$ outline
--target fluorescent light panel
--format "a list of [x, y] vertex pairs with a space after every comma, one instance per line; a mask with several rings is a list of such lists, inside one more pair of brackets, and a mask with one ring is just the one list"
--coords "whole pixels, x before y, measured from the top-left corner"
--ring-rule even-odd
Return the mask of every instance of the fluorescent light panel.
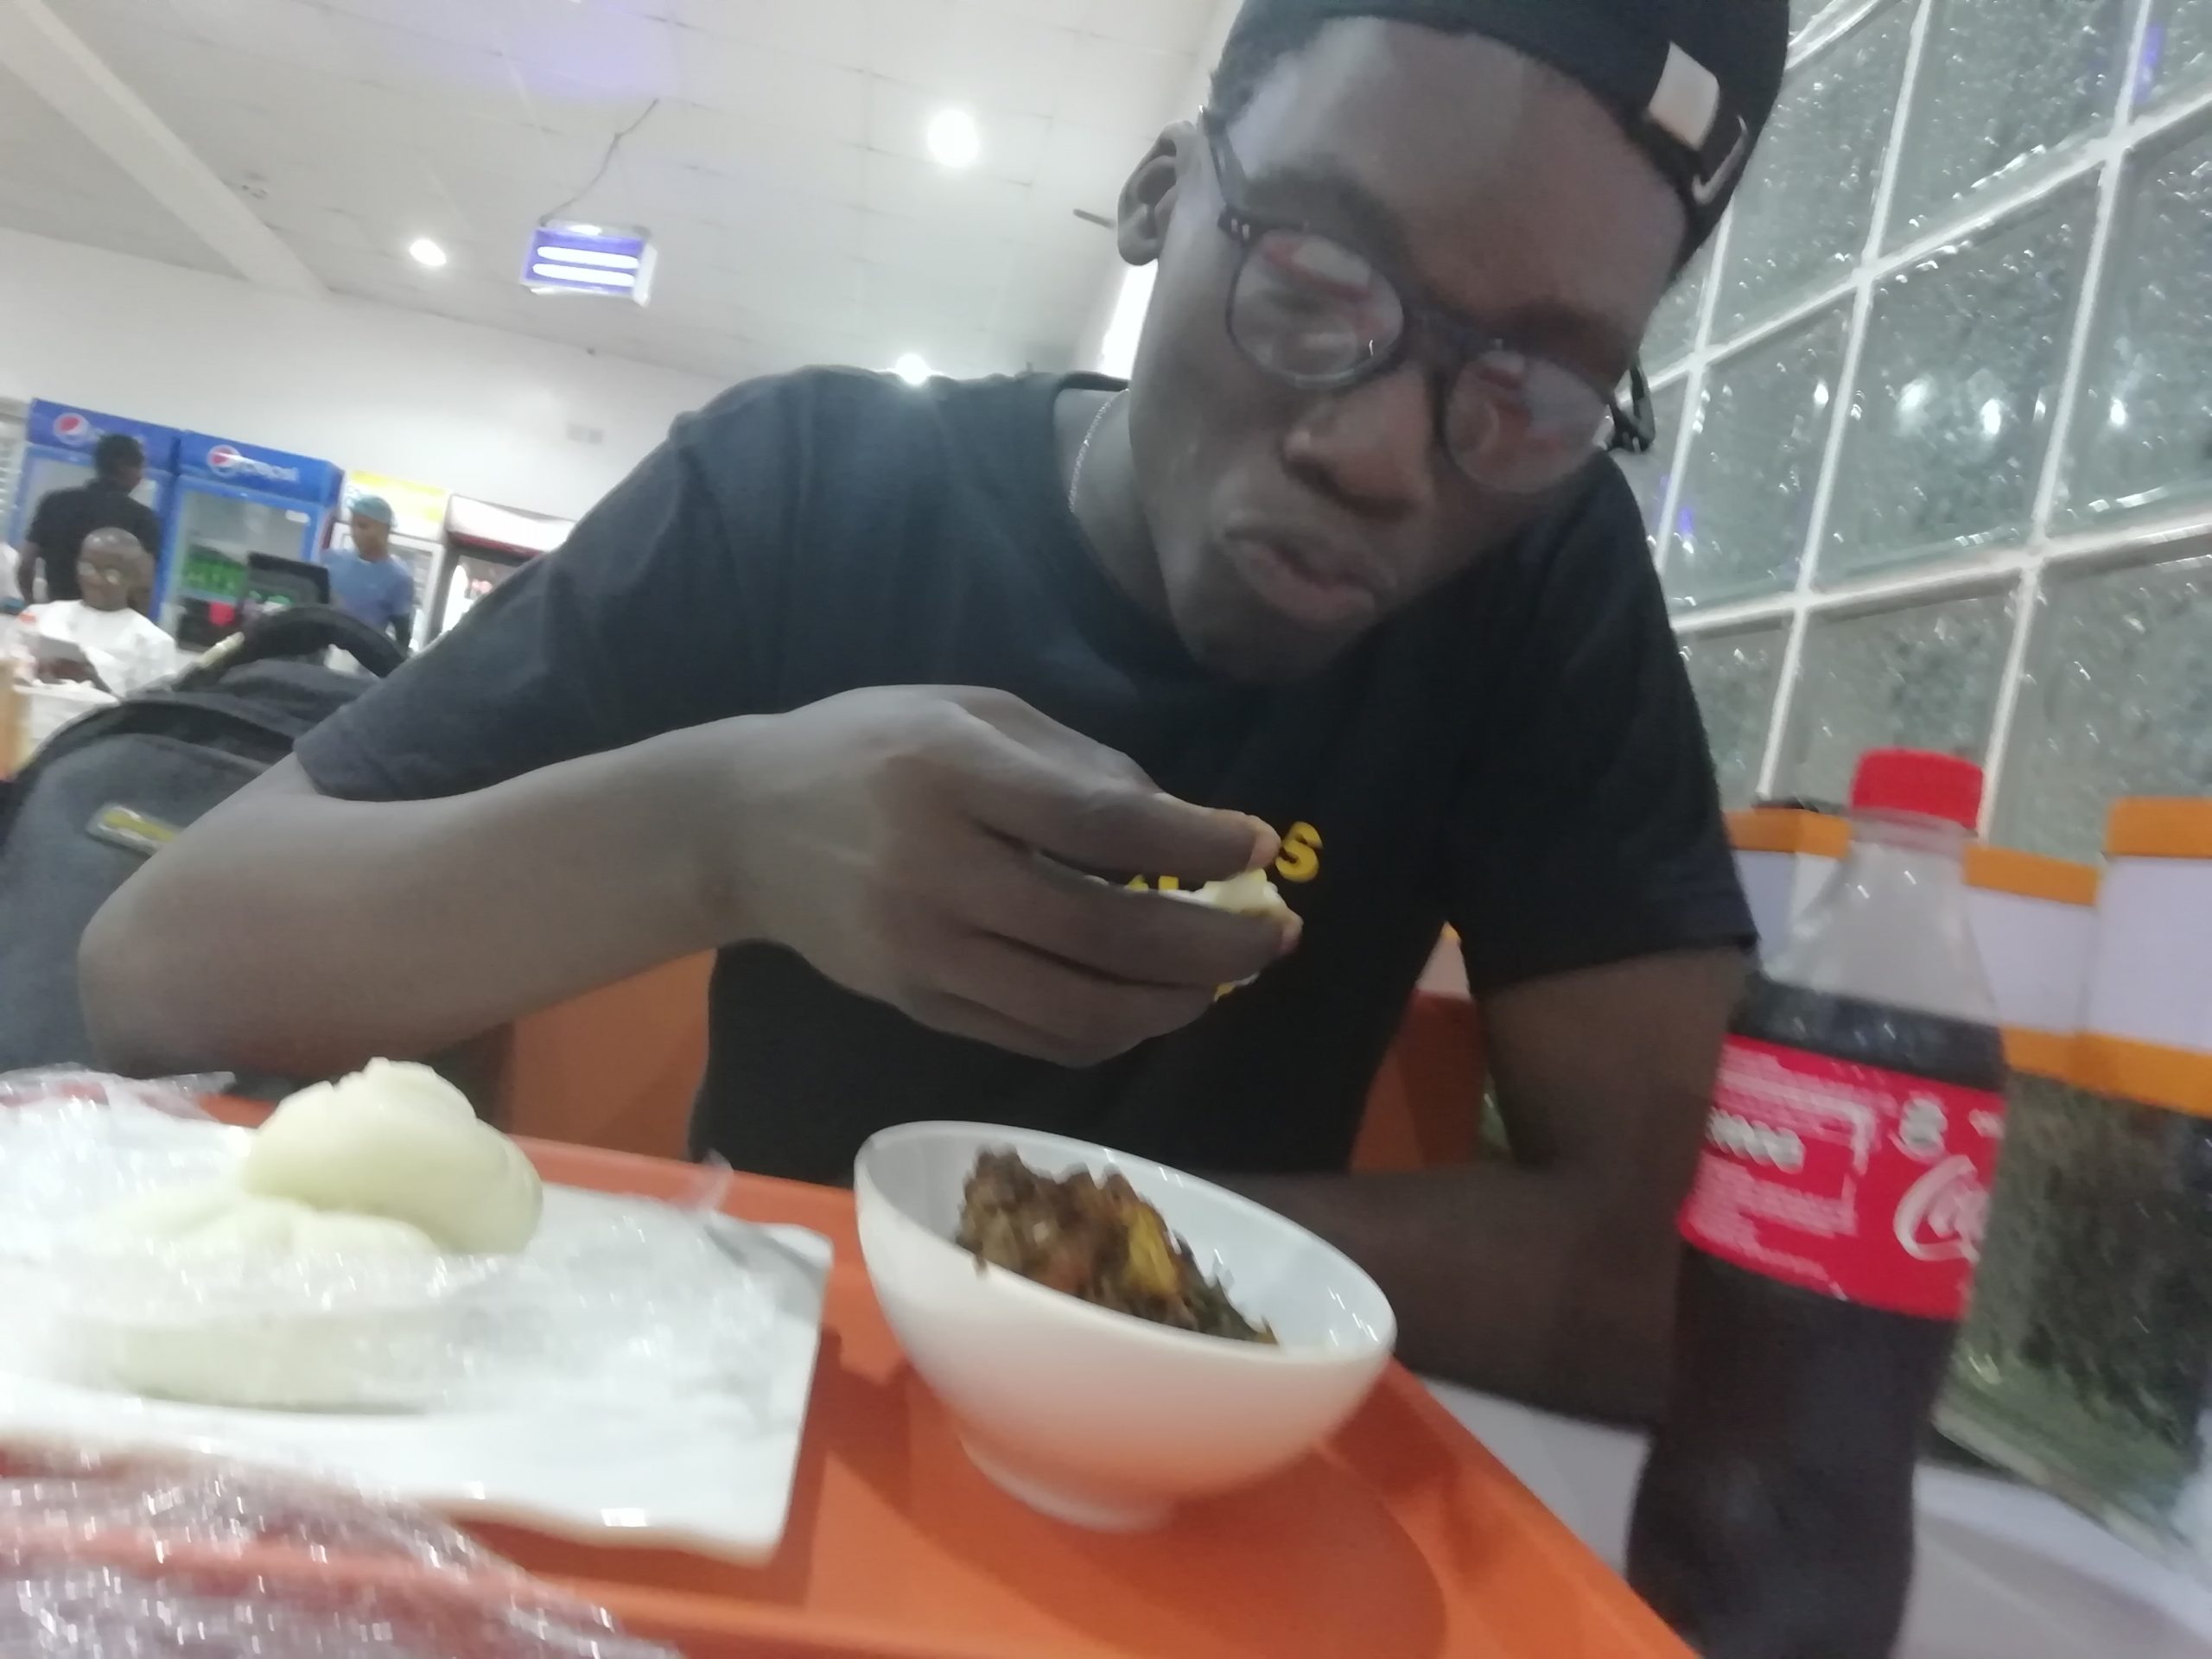
[[549, 222], [536, 227], [524, 264], [521, 279], [533, 292], [611, 295], [645, 303], [656, 256], [645, 232], [640, 228]]

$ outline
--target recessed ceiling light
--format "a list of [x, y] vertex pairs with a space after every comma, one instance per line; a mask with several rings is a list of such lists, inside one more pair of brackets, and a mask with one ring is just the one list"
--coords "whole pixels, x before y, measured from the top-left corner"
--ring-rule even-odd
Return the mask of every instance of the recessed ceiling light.
[[909, 385], [920, 386], [931, 378], [932, 371], [925, 359], [918, 354], [909, 353], [899, 357], [893, 365], [893, 372]]
[[410, 244], [408, 250], [410, 256], [419, 264], [430, 268], [443, 267], [448, 262], [448, 255], [440, 244], [428, 238], [418, 238]]
[[967, 111], [957, 107], [943, 110], [931, 120], [925, 137], [931, 156], [939, 163], [950, 168], [963, 168], [973, 165], [981, 155], [982, 137], [976, 120]]

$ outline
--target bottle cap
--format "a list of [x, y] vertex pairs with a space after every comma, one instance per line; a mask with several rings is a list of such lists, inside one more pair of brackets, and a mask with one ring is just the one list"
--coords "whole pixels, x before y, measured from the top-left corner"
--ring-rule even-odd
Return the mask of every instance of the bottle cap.
[[1942, 753], [1896, 748], [1869, 751], [1862, 757], [1852, 788], [1851, 810], [1905, 812], [1943, 819], [1973, 830], [1978, 824], [1984, 786], [1983, 770], [1973, 763]]

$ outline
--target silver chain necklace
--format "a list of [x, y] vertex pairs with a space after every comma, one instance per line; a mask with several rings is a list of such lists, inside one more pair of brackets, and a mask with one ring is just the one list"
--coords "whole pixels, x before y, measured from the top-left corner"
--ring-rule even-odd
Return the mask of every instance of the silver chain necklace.
[[1126, 394], [1126, 388], [1112, 394], [1099, 409], [1089, 426], [1081, 442], [1072, 471], [1067, 498], [1068, 505], [1071, 513], [1075, 512], [1085, 466], [1094, 442], [1108, 415]]

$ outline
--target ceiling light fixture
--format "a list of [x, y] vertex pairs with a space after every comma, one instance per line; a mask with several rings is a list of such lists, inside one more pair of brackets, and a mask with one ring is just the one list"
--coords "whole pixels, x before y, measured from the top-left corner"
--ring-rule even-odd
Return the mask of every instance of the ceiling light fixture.
[[963, 109], [955, 107], [943, 110], [931, 120], [925, 134], [930, 155], [941, 165], [956, 170], [970, 167], [979, 159], [982, 137], [974, 117]]
[[416, 262], [426, 267], [439, 268], [448, 264], [448, 256], [440, 244], [430, 238], [416, 238], [409, 246], [408, 252]]
[[919, 387], [931, 377], [932, 372], [927, 361], [918, 353], [908, 353], [899, 357], [893, 365], [893, 372], [909, 385]]
[[535, 293], [593, 294], [626, 298], [644, 305], [648, 298], [656, 258], [648, 237], [641, 228], [547, 221], [538, 226], [531, 238], [523, 268], [523, 284]]

